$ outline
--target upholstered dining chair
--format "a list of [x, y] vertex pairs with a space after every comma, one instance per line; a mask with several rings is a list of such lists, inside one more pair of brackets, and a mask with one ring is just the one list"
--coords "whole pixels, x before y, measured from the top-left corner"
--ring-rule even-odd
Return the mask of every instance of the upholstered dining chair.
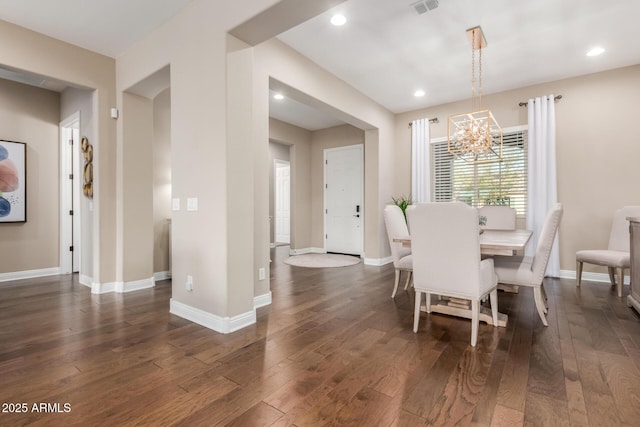
[[624, 270], [630, 268], [630, 247], [629, 224], [626, 218], [632, 216], [640, 216], [640, 206], [628, 206], [620, 209], [615, 212], [609, 239], [608, 248], [605, 250], [581, 250], [576, 253], [576, 286], [580, 287], [583, 267], [583, 263], [593, 264], [608, 267], [608, 271], [612, 287], [616, 286], [615, 273], [618, 272], [617, 291], [618, 296], [622, 297], [622, 289], [624, 278]]
[[427, 314], [431, 311], [431, 294], [469, 300], [471, 301], [471, 347], [477, 344], [479, 323], [480, 301], [490, 296], [493, 321], [494, 327], [498, 322], [497, 281], [492, 259], [481, 260], [477, 210], [461, 202], [422, 203], [407, 212], [412, 241], [412, 253], [414, 261], [413, 275], [414, 287], [416, 293], [414, 315], [414, 332], [418, 332], [422, 294], [426, 295]]
[[491, 205], [489, 206], [484, 206], [478, 209], [478, 215], [486, 217], [486, 223], [483, 228], [491, 230], [516, 230], [516, 210], [507, 206], [497, 206]]
[[549, 326], [546, 317], [547, 309], [546, 298], [543, 287], [543, 281], [556, 234], [562, 218], [563, 209], [561, 204], [557, 204], [552, 210], [547, 213], [538, 241], [534, 256], [494, 256], [494, 267], [500, 284], [532, 287], [537, 311], [544, 326]]
[[396, 205], [387, 205], [384, 210], [384, 218], [386, 227], [395, 270], [395, 280], [391, 298], [395, 298], [399, 284], [401, 273], [406, 271], [407, 275], [404, 288], [407, 289], [411, 279], [413, 266], [412, 261], [411, 249], [403, 247], [402, 243], [394, 242], [393, 239], [399, 237], [404, 237], [409, 236], [407, 224], [401, 209]]

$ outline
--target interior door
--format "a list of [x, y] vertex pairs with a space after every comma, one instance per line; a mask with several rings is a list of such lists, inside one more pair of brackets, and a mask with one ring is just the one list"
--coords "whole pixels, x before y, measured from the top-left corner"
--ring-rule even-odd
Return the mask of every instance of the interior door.
[[60, 213], [61, 217], [60, 228], [60, 268], [62, 274], [79, 272], [81, 263], [81, 247], [80, 185], [81, 179], [80, 160], [79, 113], [75, 113], [60, 123]]
[[363, 185], [364, 177], [363, 154], [364, 148], [362, 144], [325, 150], [325, 250], [329, 252], [349, 254], [361, 256], [363, 252]]
[[274, 216], [275, 214], [275, 239], [276, 243], [290, 243], [290, 164], [286, 161], [276, 160], [274, 165], [275, 167], [275, 181], [274, 185], [275, 191]]

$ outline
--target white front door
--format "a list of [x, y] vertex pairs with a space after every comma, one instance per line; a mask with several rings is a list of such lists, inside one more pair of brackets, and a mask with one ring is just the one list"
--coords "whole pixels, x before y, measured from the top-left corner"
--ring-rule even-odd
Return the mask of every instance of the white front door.
[[363, 254], [363, 183], [364, 177], [363, 154], [364, 148], [362, 144], [324, 150], [325, 166], [325, 251], [330, 252], [359, 255]]
[[275, 220], [275, 239], [276, 243], [290, 243], [290, 166], [289, 161], [275, 160], [274, 168], [275, 174], [274, 192], [275, 194], [274, 212]]

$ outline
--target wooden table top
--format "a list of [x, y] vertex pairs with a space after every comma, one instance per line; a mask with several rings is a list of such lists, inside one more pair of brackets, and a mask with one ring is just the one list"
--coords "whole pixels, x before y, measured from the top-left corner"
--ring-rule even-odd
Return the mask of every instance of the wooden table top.
[[[480, 236], [480, 241], [481, 253], [485, 255], [500, 255], [511, 256], [515, 255], [518, 251], [523, 250], [531, 236], [532, 232], [528, 230], [516, 229], [518, 230], [485, 230]], [[392, 241], [402, 243], [404, 246], [411, 247], [411, 236], [401, 236], [393, 239]]]

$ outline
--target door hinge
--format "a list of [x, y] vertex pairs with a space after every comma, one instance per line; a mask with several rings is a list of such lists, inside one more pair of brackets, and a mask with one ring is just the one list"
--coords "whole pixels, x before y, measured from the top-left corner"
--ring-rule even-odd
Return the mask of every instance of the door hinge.
[[74, 215], [74, 211], [72, 210], [70, 210], [69, 213], [69, 215]]
[[73, 139], [69, 139], [68, 143], [70, 144], [68, 145], [73, 145], [74, 142]]
[[328, 214], [328, 209], [325, 209], [325, 214]]
[[69, 249], [69, 251], [73, 252], [74, 250], [74, 246], [70, 246]]
[[73, 174], [69, 174], [69, 179], [72, 180], [74, 179], [74, 175]]
[[328, 188], [328, 184], [325, 184], [325, 188]]
[[328, 160], [325, 160], [325, 164], [328, 164]]
[[325, 239], [328, 239], [328, 234], [325, 234]]

